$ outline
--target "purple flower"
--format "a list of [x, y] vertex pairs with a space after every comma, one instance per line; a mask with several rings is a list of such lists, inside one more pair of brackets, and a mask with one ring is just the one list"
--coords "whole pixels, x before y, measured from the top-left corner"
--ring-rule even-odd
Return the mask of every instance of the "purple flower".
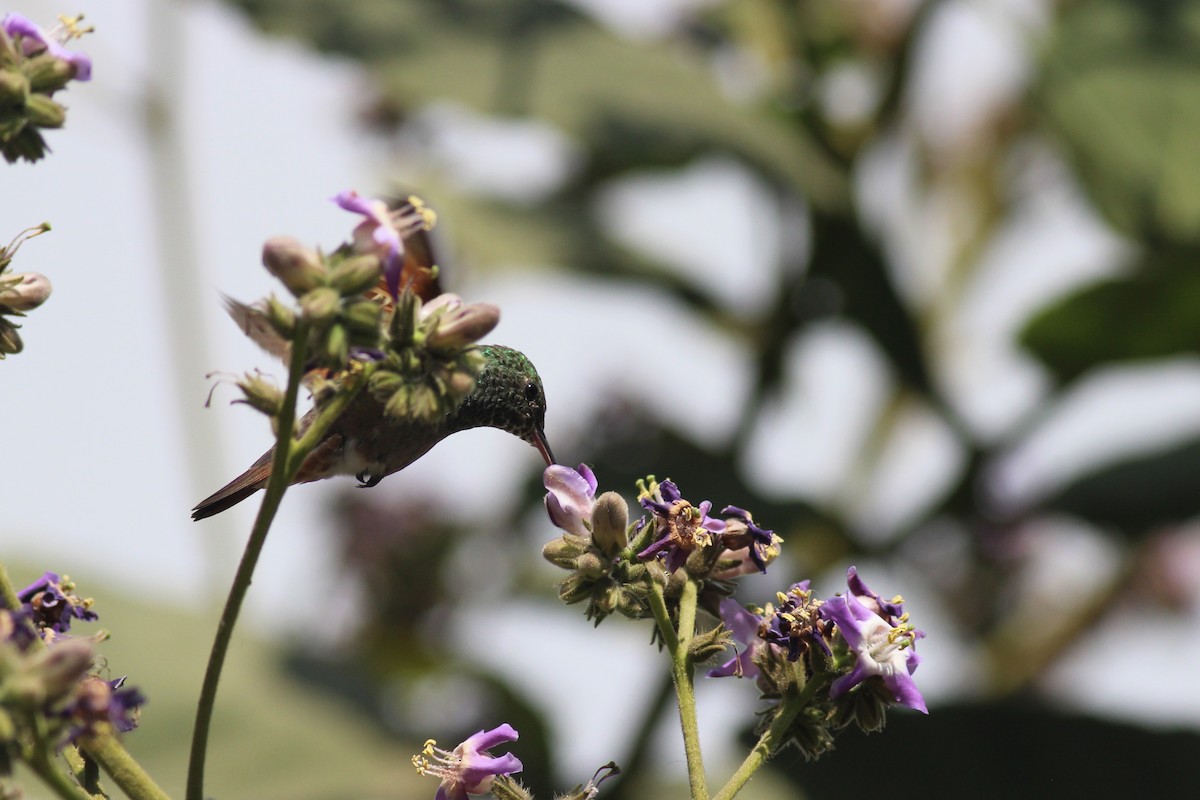
[[519, 759], [510, 753], [495, 758], [486, 752], [492, 748], [503, 743], [518, 740], [518, 733], [511, 725], [503, 724], [489, 731], [481, 730], [450, 751], [437, 748], [434, 740], [427, 740], [421, 754], [412, 757], [412, 762], [420, 775], [432, 775], [442, 780], [435, 800], [466, 800], [468, 794], [483, 794], [489, 791], [494, 777], [519, 772], [523, 767]]
[[18, 598], [23, 605], [23, 611], [35, 624], [38, 629], [47, 629], [56, 634], [65, 633], [69, 630], [72, 618], [91, 622], [99, 617], [91, 609], [92, 603], [91, 599], [81, 599], [73, 593], [74, 585], [68, 578], [61, 579], [56, 573], [46, 572], [41, 578], [18, 592]]
[[87, 676], [82, 680], [77, 695], [71, 704], [64, 710], [63, 715], [72, 721], [73, 725], [67, 741], [74, 741], [82, 736], [103, 733], [107, 726], [123, 733], [134, 729], [138, 726], [140, 706], [146, 704], [146, 699], [137, 688], [123, 688], [126, 678], [107, 681], [95, 676]]
[[[54, 37], [43, 32], [40, 27], [21, 15], [9, 12], [0, 22], [0, 26], [9, 37], [19, 37], [23, 55], [28, 56], [36, 55], [45, 51], [55, 58], [70, 64], [74, 69], [74, 78], [82, 82], [90, 80], [92, 65], [90, 59], [84, 54], [71, 52], [61, 45]], [[70, 36], [75, 20], [64, 22], [64, 28]]]
[[672, 572], [683, 566], [691, 552], [712, 542], [714, 535], [722, 533], [726, 528], [725, 522], [707, 517], [712, 505], [710, 501], [703, 501], [698, 508], [683, 498], [676, 485], [671, 480], [665, 480], [650, 491], [645, 491], [639, 499], [642, 506], [653, 513], [658, 527], [659, 539], [638, 554], [638, 559], [647, 560], [665, 554], [665, 566]]
[[544, 486], [548, 491], [545, 500], [547, 511], [552, 522], [557, 528], [581, 537], [589, 537], [589, 532], [583, 521], [591, 519], [597, 485], [595, 474], [584, 463], [575, 469], [555, 464], [546, 468], [543, 475]]
[[401, 232], [395, 225], [390, 210], [385, 202], [362, 197], [355, 190], [345, 190], [331, 199], [342, 208], [363, 215], [366, 219], [357, 226], [353, 232], [356, 252], [369, 253], [379, 257], [383, 265], [389, 292], [393, 300], [398, 296], [400, 275], [404, 260], [404, 249]]
[[825, 639], [825, 635], [818, 612], [821, 604], [810, 589], [810, 580], [804, 580], [792, 585], [786, 594], [779, 593], [779, 609], [771, 611], [761, 635], [766, 642], [777, 645], [786, 650], [788, 660], [794, 662], [814, 643], [828, 654], [830, 649]]
[[720, 602], [720, 617], [737, 641], [746, 646], [743, 651], [721, 666], [711, 669], [705, 674], [709, 677], [722, 677], [731, 676], [754, 678], [758, 676], [759, 670], [753, 660], [757, 653], [766, 644], [759, 634], [760, 627], [763, 621], [761, 617], [747, 609], [733, 598], [725, 597]]
[[834, 624], [856, 658], [851, 671], [837, 679], [831, 687], [830, 696], [836, 700], [864, 681], [879, 678], [892, 695], [896, 703], [928, 713], [926, 705], [911, 676], [920, 661], [914, 650], [915, 641], [925, 635], [908, 623], [899, 598], [885, 604], [858, 579], [855, 567], [850, 567], [847, 578], [851, 594], [837, 596], [822, 604], [819, 611], [821, 618]]
[[732, 552], [739, 553], [744, 550], [759, 572], [765, 573], [768, 563], [777, 556], [782, 539], [772, 531], [764, 529], [754, 523], [751, 513], [734, 506], [726, 506], [721, 513], [733, 518], [726, 520], [726, 527], [722, 543]]

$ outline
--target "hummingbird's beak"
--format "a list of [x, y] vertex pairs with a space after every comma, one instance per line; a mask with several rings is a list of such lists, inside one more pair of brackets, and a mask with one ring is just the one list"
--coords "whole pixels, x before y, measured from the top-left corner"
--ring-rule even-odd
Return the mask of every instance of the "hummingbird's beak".
[[532, 443], [545, 460], [548, 467], [556, 463], [552, 453], [547, 439], [543, 430], [538, 428], [533, 431]]

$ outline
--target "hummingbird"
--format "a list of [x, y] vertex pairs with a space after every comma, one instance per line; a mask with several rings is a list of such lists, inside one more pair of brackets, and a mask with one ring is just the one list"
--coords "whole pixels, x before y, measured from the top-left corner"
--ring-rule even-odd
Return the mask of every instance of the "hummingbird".
[[[383, 478], [408, 466], [449, 435], [476, 427], [494, 427], [512, 434], [536, 447], [548, 465], [555, 463], [544, 430], [546, 403], [542, 382], [532, 362], [520, 351], [498, 345], [479, 345], [485, 363], [472, 390], [455, 410], [432, 422], [387, 415], [383, 404], [366, 391], [358, 393], [304, 462], [292, 483], [306, 483], [338, 475], [354, 475], [362, 488], [376, 486]], [[271, 448], [239, 476], [193, 508], [192, 520], [203, 519], [224, 511], [264, 488], [271, 475], [274, 452]], [[316, 418], [316, 409], [309, 411], [296, 425], [302, 434]]]

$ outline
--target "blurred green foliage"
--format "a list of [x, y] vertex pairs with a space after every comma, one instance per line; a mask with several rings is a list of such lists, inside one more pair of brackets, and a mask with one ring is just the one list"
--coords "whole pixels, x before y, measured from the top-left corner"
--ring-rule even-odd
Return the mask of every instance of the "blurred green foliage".
[[[984, 10], [985, 21], [1017, 33], [1029, 72], [1011, 97], [998, 97], [983, 123], [950, 143], [933, 141], [913, 102], [913, 80], [936, 24], [971, 4], [926, 0], [905, 13], [901, 4], [751, 0], [706, 4], [662, 36], [622, 39], [569, 5], [545, 0], [242, 0], [236, 3], [265, 29], [362, 62], [379, 93], [363, 102], [363, 120], [383, 136], [401, 135], [426, 103], [452, 101], [503, 119], [536, 119], [565, 131], [582, 151], [581, 167], [548, 196], [516, 204], [438, 183], [427, 188], [477, 270], [516, 264], [554, 264], [611, 280], [661, 286], [753, 352], [753, 392], [743, 413], [742, 434], [783, 392], [787, 349], [822, 319], [844, 319], [869, 335], [896, 379], [885, 409], [909, 402], [934, 413], [952, 434], [963, 465], [928, 506], [887, 536], [863, 536], [843, 511], [859, 499], [850, 485], [840, 506], [809, 497], [770, 497], [742, 475], [743, 437], [721, 446], [699, 445], [619, 396], [574, 447], [613, 486], [623, 486], [647, 469], [677, 478], [694, 497], [732, 497], [785, 535], [792, 564], [814, 574], [853, 557], [887, 558], [929, 579], [959, 635], [985, 655], [985, 694], [1002, 710], [1007, 697], [1026, 699], [1014, 737], [1059, 721], [1037, 697], [1036, 681], [1082, 638], [1103, 604], [1138, 592], [1138, 569], [1154, 567], [1146, 543], [1161, 527], [1198, 516], [1200, 446], [1181, 442], [1168, 450], [1097, 464], [1031, 507], [999, 507], [989, 500], [988, 474], [1063, 396], [1109, 364], [1193, 355], [1200, 340], [1200, 146], [1200, 3], [1193, 0], [1106, 0], [1044, 3], [1045, 20]], [[1045, 300], [1013, 339], [1055, 384], [1037, 403], [999, 431], [980, 429], [947, 390], [947, 311], [960, 307], [990, 244], [1017, 211], [1015, 165], [1031, 143], [1055, 152], [1103, 222], [1127, 241], [1129, 253], [1120, 275]], [[597, 217], [597, 199], [614, 178], [685, 167], [715, 153], [732, 158], [756, 177], [782, 208], [798, 209], [783, 223], [807, 231], [808, 248], [783, 248], [779, 282], [763, 314], [739, 316], [688, 278], [615, 241]], [[450, 531], [433, 521], [376, 540], [385, 553], [348, 563], [381, 602], [364, 624], [358, 653], [344, 656], [380, 681], [413, 679], [449, 658], [446, 645], [428, 634], [455, 600], [441, 575], [459, 539], [475, 534], [518, 539], [525, 510], [487, 531]], [[1023, 571], [1021, 527], [1044, 516], [1066, 514], [1120, 535], [1122, 569], [1082, 607], [1033, 612], [1019, 601]], [[915, 175], [904, 203], [920, 206], [938, 200], [958, 212], [947, 255], [933, 233], [917, 231], [918, 257], [940, 258], [949, 265], [935, 302], [921, 301], [904, 285], [897, 250], [866, 212], [875, 187], [857, 186], [871, 157], [898, 143], [907, 149]], [[935, 726], [904, 720], [912, 740], [936, 742], [937, 761], [926, 770], [965, 797], [995, 796], [987, 771], [947, 766], [979, 764], [980, 738], [996, 711], [980, 706], [950, 713]], [[545, 767], [524, 776], [541, 794], [553, 783], [554, 753], [532, 703], [496, 677], [476, 675], [491, 703], [532, 725], [522, 738]], [[1167, 754], [1137, 728], [1112, 729], [1086, 719], [1074, 719], [1068, 737], [1079, 752], [1137, 751], [1141, 771], [1155, 775]], [[1088, 767], [1088, 760], [1022, 760], [1023, 786], [1066, 788]], [[624, 754], [596, 754], [634, 767], [606, 796], [642, 797], [654, 771], [641, 757], [651, 736], [644, 730]], [[848, 68], [868, 77], [872, 100], [856, 114], [835, 113], [824, 91]], [[338, 659], [308, 654], [295, 663], [313, 679], [346, 695]], [[883, 413], [855, 464], [867, 472], [894, 430], [894, 416]], [[838, 797], [834, 784], [793, 764], [786, 772], [815, 796]], [[343, 536], [351, 552], [380, 531], [348, 512]], [[940, 536], [953, 539], [954, 564], [922, 560]], [[730, 63], [750, 70], [739, 92], [728, 90]], [[537, 476], [530, 474], [526, 510], [541, 500]], [[407, 518], [413, 509], [393, 507], [385, 518]], [[923, 787], [920, 770], [904, 777], [915, 790]], [[449, 671], [470, 676], [472, 665], [456, 663]]]

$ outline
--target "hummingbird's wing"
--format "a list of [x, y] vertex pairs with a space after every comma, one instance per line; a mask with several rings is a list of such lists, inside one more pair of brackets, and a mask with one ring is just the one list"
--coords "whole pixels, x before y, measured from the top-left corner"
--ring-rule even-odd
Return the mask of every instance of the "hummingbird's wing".
[[241, 502], [265, 486], [272, 470], [273, 449], [263, 454], [250, 468], [232, 481], [196, 505], [192, 511], [192, 520], [204, 519], [221, 512]]
[[[192, 511], [192, 520], [199, 520], [215, 515], [241, 502], [265, 487], [271, 475], [274, 452], [273, 448], [262, 455], [250, 468], [226, 485], [196, 505]], [[319, 480], [338, 473], [343, 454], [344, 437], [337, 432], [326, 436], [306, 458], [292, 484]], [[313, 416], [311, 411], [300, 423], [301, 428], [306, 427], [306, 421], [310, 421]]]
[[290, 343], [285, 339], [270, 325], [263, 310], [223, 295], [222, 298], [227, 312], [244, 334], [268, 353], [276, 357], [286, 364], [290, 355]]

